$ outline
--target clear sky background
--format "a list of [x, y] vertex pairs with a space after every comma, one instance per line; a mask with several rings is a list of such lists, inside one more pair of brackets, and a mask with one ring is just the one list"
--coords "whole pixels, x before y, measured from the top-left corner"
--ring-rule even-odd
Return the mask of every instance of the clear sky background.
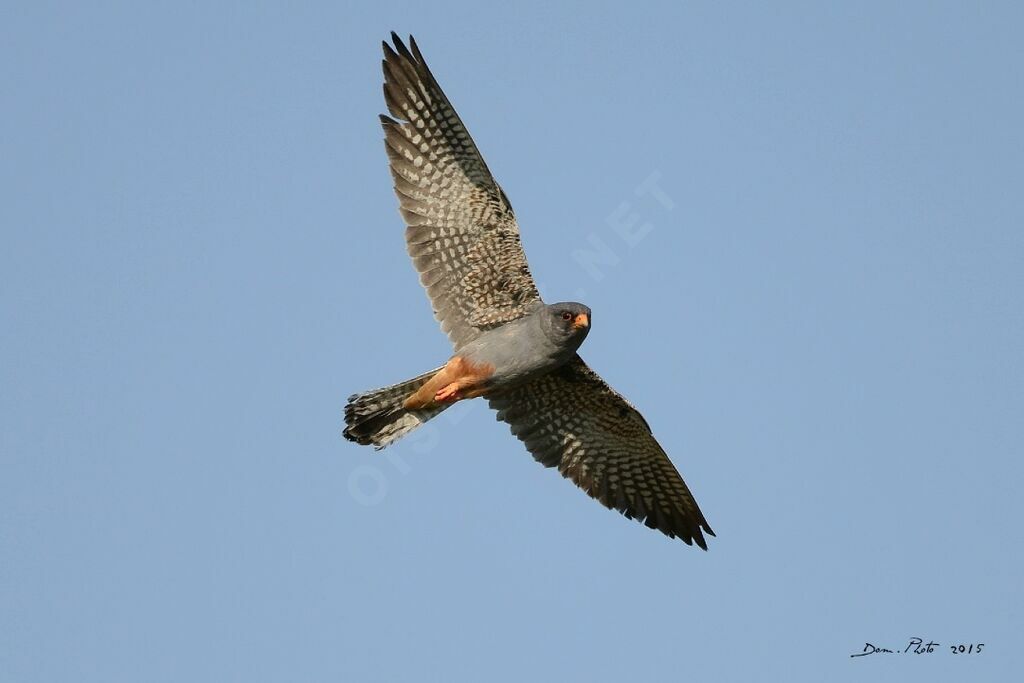
[[[0, 465], [0, 679], [7, 681], [1008, 681], [1021, 674], [1024, 397], [1024, 57], [1019, 4], [627, 3], [588, 5], [384, 2], [371, 5], [244, 3], [6, 3], [0, 13], [0, 306]], [[345, 397], [437, 367], [450, 353], [406, 255], [381, 138], [380, 42], [391, 29], [414, 35], [516, 208], [531, 266], [547, 300], [582, 299], [596, 312], [583, 357], [643, 411], [718, 533], [706, 554], [609, 512], [532, 459], [481, 401], [456, 408], [396, 448], [377, 453], [340, 439]], [[900, 651], [914, 635], [942, 644], [936, 652], [849, 658], [868, 642]], [[613, 225], [635, 219], [644, 237], [627, 242]], [[982, 654], [953, 655], [949, 645], [985, 643]], [[664, 195], [637, 192], [652, 177]]]

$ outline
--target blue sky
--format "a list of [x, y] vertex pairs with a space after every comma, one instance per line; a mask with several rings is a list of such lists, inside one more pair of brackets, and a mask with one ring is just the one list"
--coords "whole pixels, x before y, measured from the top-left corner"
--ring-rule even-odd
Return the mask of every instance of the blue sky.
[[[584, 5], [386, 2], [372, 5], [240, 3], [41, 3], [0, 9], [0, 228], [0, 304], [5, 325], [0, 338], [0, 679], [15, 681], [683, 681], [1003, 681], [1021, 673], [1024, 359], [1024, 62], [1016, 4], [663, 3]], [[413, 34], [515, 207], [532, 269], [547, 300], [583, 299], [595, 312], [583, 357], [643, 411], [718, 534], [704, 554], [609, 512], [536, 463], [480, 401], [457, 407], [399, 446], [378, 453], [341, 440], [341, 410], [348, 395], [437, 367], [449, 352], [407, 258], [376, 115], [383, 111], [379, 43], [392, 30]], [[934, 654], [848, 657], [869, 642], [901, 651], [914, 635], [942, 644]], [[625, 220], [642, 227], [642, 239], [625, 240], [614, 226]], [[949, 645], [986, 643], [982, 654], [953, 655]]]

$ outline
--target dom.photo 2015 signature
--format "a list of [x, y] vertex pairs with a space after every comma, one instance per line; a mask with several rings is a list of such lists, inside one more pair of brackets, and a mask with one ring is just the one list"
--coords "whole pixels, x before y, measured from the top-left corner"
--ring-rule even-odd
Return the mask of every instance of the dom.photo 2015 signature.
[[985, 646], [985, 643], [958, 643], [944, 646], [937, 642], [930, 640], [926, 642], [923, 638], [912, 637], [904, 649], [893, 649], [866, 642], [862, 651], [849, 655], [852, 658], [878, 654], [912, 654], [925, 655], [945, 651], [955, 655], [961, 655], [980, 654]]

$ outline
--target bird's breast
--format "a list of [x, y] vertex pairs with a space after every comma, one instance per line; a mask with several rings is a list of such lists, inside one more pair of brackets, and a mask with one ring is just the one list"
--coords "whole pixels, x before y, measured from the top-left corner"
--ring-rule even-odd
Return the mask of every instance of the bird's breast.
[[460, 355], [473, 363], [481, 363], [493, 367], [494, 371], [488, 382], [494, 390], [504, 389], [550, 371], [567, 361], [569, 357], [548, 340], [539, 330], [532, 326], [511, 324], [486, 332], [460, 351]]

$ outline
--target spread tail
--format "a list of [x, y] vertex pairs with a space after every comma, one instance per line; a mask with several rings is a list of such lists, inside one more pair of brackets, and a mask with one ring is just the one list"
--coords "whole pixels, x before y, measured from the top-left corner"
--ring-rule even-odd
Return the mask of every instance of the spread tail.
[[344, 410], [345, 427], [343, 434], [345, 438], [362, 445], [373, 445], [378, 449], [385, 447], [445, 410], [451, 404], [443, 404], [415, 410], [403, 408], [403, 403], [443, 368], [439, 368], [404, 382], [351, 396]]

